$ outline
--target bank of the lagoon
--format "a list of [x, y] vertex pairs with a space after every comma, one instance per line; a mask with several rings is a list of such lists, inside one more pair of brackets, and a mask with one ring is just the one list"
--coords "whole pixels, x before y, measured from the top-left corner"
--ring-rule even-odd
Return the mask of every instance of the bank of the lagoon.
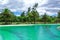
[[32, 26], [35, 25], [33, 26], [38, 25], [43, 25], [41, 26], [45, 25], [43, 26], [55, 25], [60, 26], [60, 24], [17, 24], [13, 25], [0, 25], [0, 27], [9, 27], [14, 26], [12, 27], [19, 26]]
[[60, 28], [60, 24], [21, 24], [19, 25], [0, 25], [0, 40], [60, 40], [60, 29], [58, 29], [58, 26]]

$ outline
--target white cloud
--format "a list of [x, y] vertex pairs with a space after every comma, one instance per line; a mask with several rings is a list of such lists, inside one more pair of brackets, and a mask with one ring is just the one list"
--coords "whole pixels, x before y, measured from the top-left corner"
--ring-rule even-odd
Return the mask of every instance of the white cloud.
[[0, 0], [0, 4], [2, 4], [3, 5], [8, 3], [10, 1], [8, 0]]
[[24, 4], [24, 7], [31, 7], [36, 3], [40, 4], [38, 5], [40, 6], [48, 3], [48, 0], [23, 0]]
[[48, 14], [46, 15], [55, 16], [58, 14], [54, 12], [51, 12], [47, 11], [46, 13]]
[[23, 3], [23, 7], [19, 9], [21, 9], [23, 11], [27, 11], [28, 7], [31, 7], [36, 3], [40, 4], [38, 5], [40, 6], [48, 3], [48, 0], [17, 0], [18, 2], [22, 2]]
[[[27, 10], [28, 7], [31, 7], [36, 3], [40, 4], [38, 5], [40, 6], [44, 4], [48, 3], [48, 0], [12, 0], [14, 1], [10, 0], [0, 0], [0, 4], [1, 4], [5, 7], [3, 8], [8, 7], [10, 9], [14, 9], [11, 11], [15, 10], [15, 11], [19, 10], [23, 10], [21, 11]], [[19, 9], [18, 10], [18, 8], [19, 8]]]
[[44, 7], [39, 7], [41, 8], [37, 8], [37, 10], [39, 13], [39, 15], [44, 15], [45, 12], [46, 14], [52, 16], [50, 15], [54, 15], [58, 13], [56, 12], [46, 11], [49, 10], [58, 10], [59, 12], [60, 8], [54, 7], [56, 8], [52, 8]]
[[45, 11], [47, 10], [38, 8], [37, 10], [39, 13], [39, 15], [45, 15], [43, 14], [47, 12]]
[[51, 9], [56, 10], [60, 10], [60, 8], [56, 7], [37, 7], [40, 9], [48, 9], [53, 10]]
[[[53, 12], [49, 11], [47, 11], [47, 9], [50, 10], [60, 10], [60, 6], [59, 8], [57, 7], [47, 7], [49, 6], [45, 7], [46, 6], [42, 7], [41, 6], [49, 3], [51, 1], [47, 0], [0, 0], [0, 9], [2, 9], [6, 7], [8, 7], [12, 12], [21, 11], [27, 11], [28, 7], [32, 7], [35, 3], [38, 3], [39, 4], [37, 10], [39, 13], [41, 15], [45, 13], [48, 13], [46, 14], [52, 15]], [[52, 3], [50, 6], [54, 6]], [[56, 1], [57, 0], [55, 0], [55, 1]], [[58, 0], [58, 1], [59, 1], [59, 0]], [[60, 2], [59, 2], [59, 3], [60, 3]]]
[[9, 9], [13, 12], [18, 11], [15, 9]]

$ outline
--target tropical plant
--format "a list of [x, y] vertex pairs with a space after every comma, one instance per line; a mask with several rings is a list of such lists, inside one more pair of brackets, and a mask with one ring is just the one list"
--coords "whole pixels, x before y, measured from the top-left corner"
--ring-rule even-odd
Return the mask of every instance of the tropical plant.
[[14, 19], [15, 15], [7, 8], [6, 7], [0, 15], [2, 16], [0, 16], [0, 20], [4, 22], [4, 24], [8, 24], [11, 23]]

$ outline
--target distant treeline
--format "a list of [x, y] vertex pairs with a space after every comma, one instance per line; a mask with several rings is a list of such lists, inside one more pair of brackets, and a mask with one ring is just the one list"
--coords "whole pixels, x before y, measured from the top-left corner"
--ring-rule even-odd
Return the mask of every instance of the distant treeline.
[[16, 23], [18, 24], [25, 23], [29, 24], [27, 23], [34, 24], [39, 23], [39, 24], [43, 23], [47, 24], [45, 23], [60, 23], [60, 10], [57, 14], [59, 15], [55, 16], [50, 16], [45, 13], [44, 15], [40, 16], [37, 10], [35, 9], [38, 7], [38, 3], [37, 3], [32, 7], [33, 8], [29, 7], [27, 12], [23, 11], [20, 16], [13, 15], [15, 14], [12, 12], [7, 8], [4, 9], [0, 14], [0, 24], [10, 24], [18, 22]]

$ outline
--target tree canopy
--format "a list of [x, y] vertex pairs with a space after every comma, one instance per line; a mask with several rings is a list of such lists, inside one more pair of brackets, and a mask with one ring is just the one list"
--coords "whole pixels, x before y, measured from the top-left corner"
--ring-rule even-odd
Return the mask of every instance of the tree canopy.
[[14, 20], [15, 16], [13, 13], [14, 12], [12, 12], [8, 9], [6, 7], [0, 15], [0, 21], [5, 22], [5, 24], [8, 24], [8, 22], [12, 22]]

